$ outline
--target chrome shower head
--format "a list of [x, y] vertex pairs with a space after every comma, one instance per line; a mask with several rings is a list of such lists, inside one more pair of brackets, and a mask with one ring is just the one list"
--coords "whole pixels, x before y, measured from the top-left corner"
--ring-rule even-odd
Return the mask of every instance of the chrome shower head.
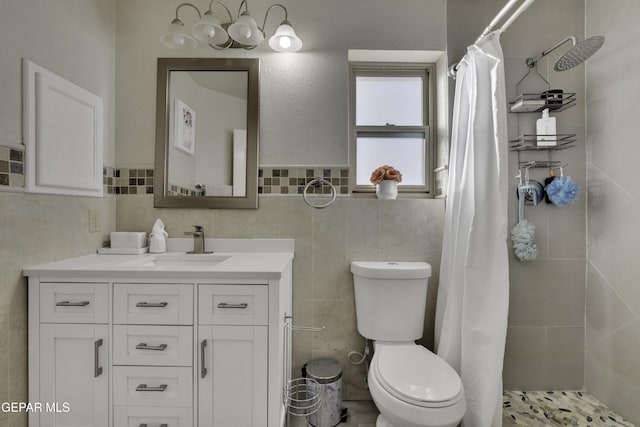
[[554, 71], [564, 71], [572, 68], [580, 64], [585, 61], [591, 56], [604, 44], [605, 38], [602, 36], [595, 36], [584, 40], [574, 45], [572, 48], [559, 58], [554, 67]]
[[570, 35], [549, 49], [545, 50], [539, 55], [535, 57], [529, 57], [526, 61], [528, 67], [533, 68], [541, 58], [547, 55], [565, 43], [571, 40], [573, 47], [558, 59], [554, 67], [554, 71], [564, 71], [572, 68], [582, 63], [592, 55], [604, 44], [605, 38], [602, 36], [595, 36], [584, 40], [578, 43], [575, 37], [571, 36]]

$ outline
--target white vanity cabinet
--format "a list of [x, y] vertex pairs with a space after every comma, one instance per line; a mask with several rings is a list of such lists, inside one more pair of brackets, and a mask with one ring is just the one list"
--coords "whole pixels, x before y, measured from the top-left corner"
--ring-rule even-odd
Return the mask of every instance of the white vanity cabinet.
[[267, 353], [268, 347], [267, 326], [206, 326], [200, 325], [198, 329], [200, 346], [198, 392], [198, 425], [207, 426], [267, 427], [267, 394], [268, 364]]
[[40, 426], [84, 426], [107, 427], [109, 418], [108, 391], [109, 366], [107, 361], [108, 349], [108, 325], [70, 324], [40, 324], [40, 350], [42, 354], [40, 361], [40, 397], [38, 401], [43, 405], [40, 421]]
[[42, 410], [29, 413], [29, 427], [283, 427], [285, 418], [283, 396], [285, 374], [284, 321], [291, 312], [293, 242], [287, 245], [275, 244], [280, 250], [255, 253], [231, 253], [229, 261], [210, 268], [197, 266], [172, 269], [147, 267], [149, 256], [93, 256], [77, 258], [25, 269], [29, 288], [29, 403], [42, 403]]
[[[193, 353], [194, 285], [190, 283], [164, 283], [150, 282], [144, 283], [114, 282], [113, 287], [113, 391], [114, 427], [146, 426], [188, 427], [193, 425]], [[159, 407], [165, 412], [158, 415]]]
[[[30, 413], [30, 425], [51, 426], [84, 426], [109, 427], [109, 377], [110, 373], [109, 352], [110, 337], [108, 323], [108, 283], [47, 282], [31, 287], [29, 296], [30, 308], [30, 332], [36, 330], [36, 337], [30, 338], [29, 352], [38, 352], [40, 357], [29, 361], [30, 372], [39, 372], [39, 377], [36, 386], [38, 391], [37, 398], [30, 397], [30, 403], [40, 403], [40, 410]], [[38, 423], [31, 423], [36, 417]]]
[[200, 284], [198, 293], [199, 317], [198, 333], [199, 349], [198, 414], [199, 426], [267, 427], [267, 398], [268, 360], [268, 285], [212, 285]]

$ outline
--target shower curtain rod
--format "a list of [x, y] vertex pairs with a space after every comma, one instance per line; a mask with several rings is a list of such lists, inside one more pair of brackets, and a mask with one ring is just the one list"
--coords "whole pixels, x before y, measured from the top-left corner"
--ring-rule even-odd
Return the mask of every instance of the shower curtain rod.
[[[504, 32], [535, 0], [510, 0], [496, 15], [476, 40], [476, 42], [488, 34], [497, 29], [498, 23], [502, 21], [509, 12], [517, 3], [522, 2], [522, 3], [508, 19], [506, 19], [500, 28], [500, 32]], [[460, 61], [451, 64], [448, 71], [449, 77], [456, 79], [455, 78]]]

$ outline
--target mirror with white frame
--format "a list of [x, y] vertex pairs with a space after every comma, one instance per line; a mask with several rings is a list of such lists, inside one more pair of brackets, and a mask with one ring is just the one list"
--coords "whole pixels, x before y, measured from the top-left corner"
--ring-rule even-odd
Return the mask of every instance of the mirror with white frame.
[[205, 208], [257, 208], [258, 130], [258, 93], [259, 59], [170, 58], [158, 58], [156, 138], [156, 172], [154, 194], [154, 207]]

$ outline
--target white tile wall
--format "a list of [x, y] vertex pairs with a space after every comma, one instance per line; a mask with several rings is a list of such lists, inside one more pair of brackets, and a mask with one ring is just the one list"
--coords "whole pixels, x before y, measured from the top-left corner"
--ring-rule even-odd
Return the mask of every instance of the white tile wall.
[[163, 218], [170, 236], [178, 236], [195, 224], [204, 224], [206, 237], [275, 237], [295, 239], [295, 253], [293, 282], [294, 320], [296, 324], [312, 326], [327, 326], [323, 332], [315, 333], [295, 332], [294, 337], [294, 374], [298, 375], [302, 364], [314, 357], [334, 357], [342, 363], [345, 376], [345, 398], [351, 400], [370, 398], [368, 392], [362, 389], [366, 372], [365, 365], [354, 367], [347, 364], [346, 355], [351, 350], [363, 351], [364, 340], [358, 333], [356, 327], [354, 294], [350, 264], [351, 260], [377, 260], [426, 261], [431, 263], [434, 271], [429, 290], [428, 307], [423, 343], [432, 349], [433, 339], [433, 326], [440, 260], [444, 206], [444, 200], [409, 200], [379, 201], [375, 199], [339, 199], [327, 209], [313, 209], [306, 205], [300, 197], [282, 198], [260, 197], [258, 210], [208, 210], [154, 209], [152, 196], [118, 196], [117, 201], [117, 218], [119, 231], [150, 230], [155, 218]]
[[640, 58], [636, 43], [640, 36], [640, 3], [634, 0], [619, 0], [614, 3], [586, 0], [586, 36], [602, 34], [606, 37], [605, 45], [588, 63], [586, 76], [587, 94], [587, 171], [589, 202], [587, 208], [588, 266], [586, 302], [586, 388], [596, 397], [634, 423], [640, 424], [640, 363], [637, 358], [640, 351], [640, 265], [638, 259], [640, 252], [640, 189], [635, 183], [638, 171], [635, 159], [640, 156], [640, 148], [636, 123], [640, 113], [637, 95], [640, 91]]

